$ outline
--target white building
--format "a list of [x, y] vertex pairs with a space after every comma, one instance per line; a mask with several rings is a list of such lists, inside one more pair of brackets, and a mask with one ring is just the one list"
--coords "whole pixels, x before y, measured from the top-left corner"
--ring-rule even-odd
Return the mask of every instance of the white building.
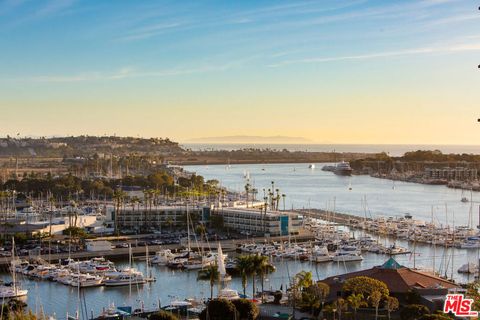
[[224, 226], [240, 232], [247, 233], [253, 235], [278, 236], [293, 234], [298, 234], [302, 226], [303, 222], [302, 218], [295, 212], [277, 211], [267, 211], [256, 209], [232, 208], [222, 208], [215, 211], [213, 214], [223, 216]]

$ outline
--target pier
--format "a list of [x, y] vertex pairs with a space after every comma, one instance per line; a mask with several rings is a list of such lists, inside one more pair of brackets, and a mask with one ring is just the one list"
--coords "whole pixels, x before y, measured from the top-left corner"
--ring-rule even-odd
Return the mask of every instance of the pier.
[[[268, 237], [255, 237], [242, 239], [201, 242], [192, 246], [191, 250], [216, 250], [218, 242], [220, 243], [224, 252], [228, 252], [235, 251], [238, 245], [248, 242], [251, 243], [263, 243], [267, 241], [272, 242], [274, 241], [279, 242], [288, 241], [289, 239], [294, 240], [297, 242], [306, 242], [314, 240], [314, 234], [305, 230], [300, 235]], [[87, 251], [83, 251], [67, 253], [49, 254], [25, 256], [21, 256], [20, 258], [39, 258], [47, 261], [54, 262], [63, 259], [71, 258], [77, 260], [88, 259], [96, 257], [115, 258], [113, 259], [126, 258], [129, 256], [129, 248], [112, 248], [114, 249], [103, 251], [95, 251], [91, 252]], [[156, 245], [148, 246], [149, 255], [153, 255], [157, 251], [164, 249], [177, 250], [184, 248], [183, 244], [172, 244], [168, 245]], [[146, 246], [138, 246], [130, 248], [134, 258], [145, 257], [146, 250]], [[12, 262], [12, 257], [0, 257], [0, 266], [6, 266]]]

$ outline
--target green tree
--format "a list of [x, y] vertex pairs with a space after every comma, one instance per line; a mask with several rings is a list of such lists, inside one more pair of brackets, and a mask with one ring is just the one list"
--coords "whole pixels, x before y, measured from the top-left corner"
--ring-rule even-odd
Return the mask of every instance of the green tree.
[[252, 271], [253, 289], [253, 293], [255, 296], [255, 276], [258, 275], [260, 276], [261, 284], [262, 298], [263, 300], [264, 282], [266, 273], [267, 274], [274, 272], [275, 268], [271, 265], [268, 259], [268, 257], [259, 255], [253, 255], [255, 256], [251, 256]]
[[199, 271], [197, 278], [197, 280], [208, 280], [210, 283], [210, 299], [213, 299], [213, 289], [216, 282], [219, 281], [220, 277], [220, 273], [217, 266], [215, 265], [210, 265], [204, 269]]
[[389, 292], [388, 288], [384, 282], [369, 277], [363, 276], [355, 277], [346, 280], [342, 288], [344, 292], [348, 293], [361, 294], [365, 297], [370, 297], [373, 292], [376, 291], [380, 292], [382, 298], [386, 298], [389, 296]]
[[167, 312], [162, 310], [163, 311], [159, 311], [152, 314], [147, 318], [150, 320], [178, 320], [178, 317], [177, 317], [173, 314], [171, 312]]
[[118, 218], [119, 212], [123, 204], [126, 194], [120, 189], [118, 189], [114, 191], [113, 195], [114, 205], [115, 203], [114, 210], [114, 230], [115, 234], [119, 234], [118, 222]]
[[354, 313], [354, 319], [356, 320], [357, 318], [357, 311], [360, 307], [368, 305], [364, 300], [364, 296], [362, 294], [358, 293], [359, 294], [353, 294], [349, 296], [348, 295], [347, 301], [348, 305], [353, 309]]
[[313, 284], [313, 280], [312, 273], [310, 272], [305, 271], [301, 271], [295, 275], [295, 281], [299, 288], [300, 289], [302, 290], [309, 287]]
[[237, 299], [232, 301], [239, 315], [239, 319], [242, 320], [256, 320], [259, 314], [259, 310], [256, 304], [249, 300], [245, 299]]
[[200, 316], [200, 320], [216, 320], [235, 319], [237, 315], [237, 311], [235, 306], [231, 301], [224, 299], [214, 299], [209, 301], [207, 307], [201, 312]]
[[251, 256], [246, 255], [242, 255], [236, 258], [236, 268], [240, 275], [241, 275], [243, 291], [244, 296], [246, 296], [247, 277], [251, 274], [252, 268], [252, 261]]

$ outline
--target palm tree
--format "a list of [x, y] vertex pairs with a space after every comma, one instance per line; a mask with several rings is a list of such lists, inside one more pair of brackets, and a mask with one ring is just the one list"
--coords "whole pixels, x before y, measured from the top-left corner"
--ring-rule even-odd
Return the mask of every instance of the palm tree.
[[380, 291], [376, 290], [370, 294], [369, 300], [370, 300], [373, 307], [375, 307], [375, 320], [379, 319], [378, 318], [378, 309], [382, 298], [382, 294]]
[[52, 227], [53, 213], [53, 209], [55, 202], [55, 198], [52, 196], [51, 195], [48, 199], [48, 200], [50, 204], [50, 209], [49, 226], [49, 230], [50, 238], [52, 235]]
[[312, 273], [310, 272], [304, 271], [302, 271], [295, 275], [296, 284], [300, 289], [304, 289], [309, 287], [313, 284]]
[[347, 301], [351, 308], [353, 309], [354, 313], [354, 320], [356, 320], [357, 311], [358, 309], [366, 304], [364, 300], [364, 296], [361, 294], [351, 294], [347, 299]]
[[247, 278], [250, 274], [252, 269], [252, 261], [251, 256], [246, 255], [242, 255], [236, 258], [236, 268], [240, 274], [242, 279], [242, 280], [243, 293], [245, 297], [246, 295]]
[[217, 265], [211, 265], [206, 268], [199, 271], [197, 278], [197, 280], [206, 280], [210, 281], [210, 298], [212, 301], [213, 297], [213, 288], [216, 282], [219, 281], [220, 277], [220, 273], [218, 269]]
[[246, 201], [246, 207], [248, 208], [249, 195], [250, 189], [250, 183], [246, 183], [245, 185]]
[[387, 299], [386, 304], [388, 315], [388, 319], [390, 320], [391, 318], [391, 312], [393, 312], [399, 308], [399, 302], [397, 298], [389, 296]]
[[268, 257], [258, 255], [254, 257], [254, 265], [256, 269], [256, 273], [260, 276], [261, 280], [261, 284], [262, 300], [263, 300], [264, 285], [265, 275], [271, 273], [275, 271], [275, 268], [269, 262]]
[[117, 236], [119, 232], [118, 227], [118, 215], [122, 204], [125, 197], [125, 193], [120, 189], [116, 189], [118, 190], [115, 190], [112, 197], [115, 201], [114, 224], [114, 231]]

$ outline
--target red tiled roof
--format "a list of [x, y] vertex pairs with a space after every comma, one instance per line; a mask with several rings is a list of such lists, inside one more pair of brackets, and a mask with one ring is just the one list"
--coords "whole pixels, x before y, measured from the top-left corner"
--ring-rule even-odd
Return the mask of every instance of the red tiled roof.
[[430, 288], [434, 289], [441, 288], [455, 288], [459, 286], [451, 282], [433, 275], [403, 267], [396, 269], [387, 269], [380, 267], [373, 267], [373, 268], [337, 276], [327, 278], [321, 282], [324, 282], [331, 286], [333, 290], [340, 290], [345, 280], [359, 276], [365, 276], [373, 278], [383, 282], [386, 284], [390, 292], [395, 293], [405, 293], [414, 287], [423, 289]]

